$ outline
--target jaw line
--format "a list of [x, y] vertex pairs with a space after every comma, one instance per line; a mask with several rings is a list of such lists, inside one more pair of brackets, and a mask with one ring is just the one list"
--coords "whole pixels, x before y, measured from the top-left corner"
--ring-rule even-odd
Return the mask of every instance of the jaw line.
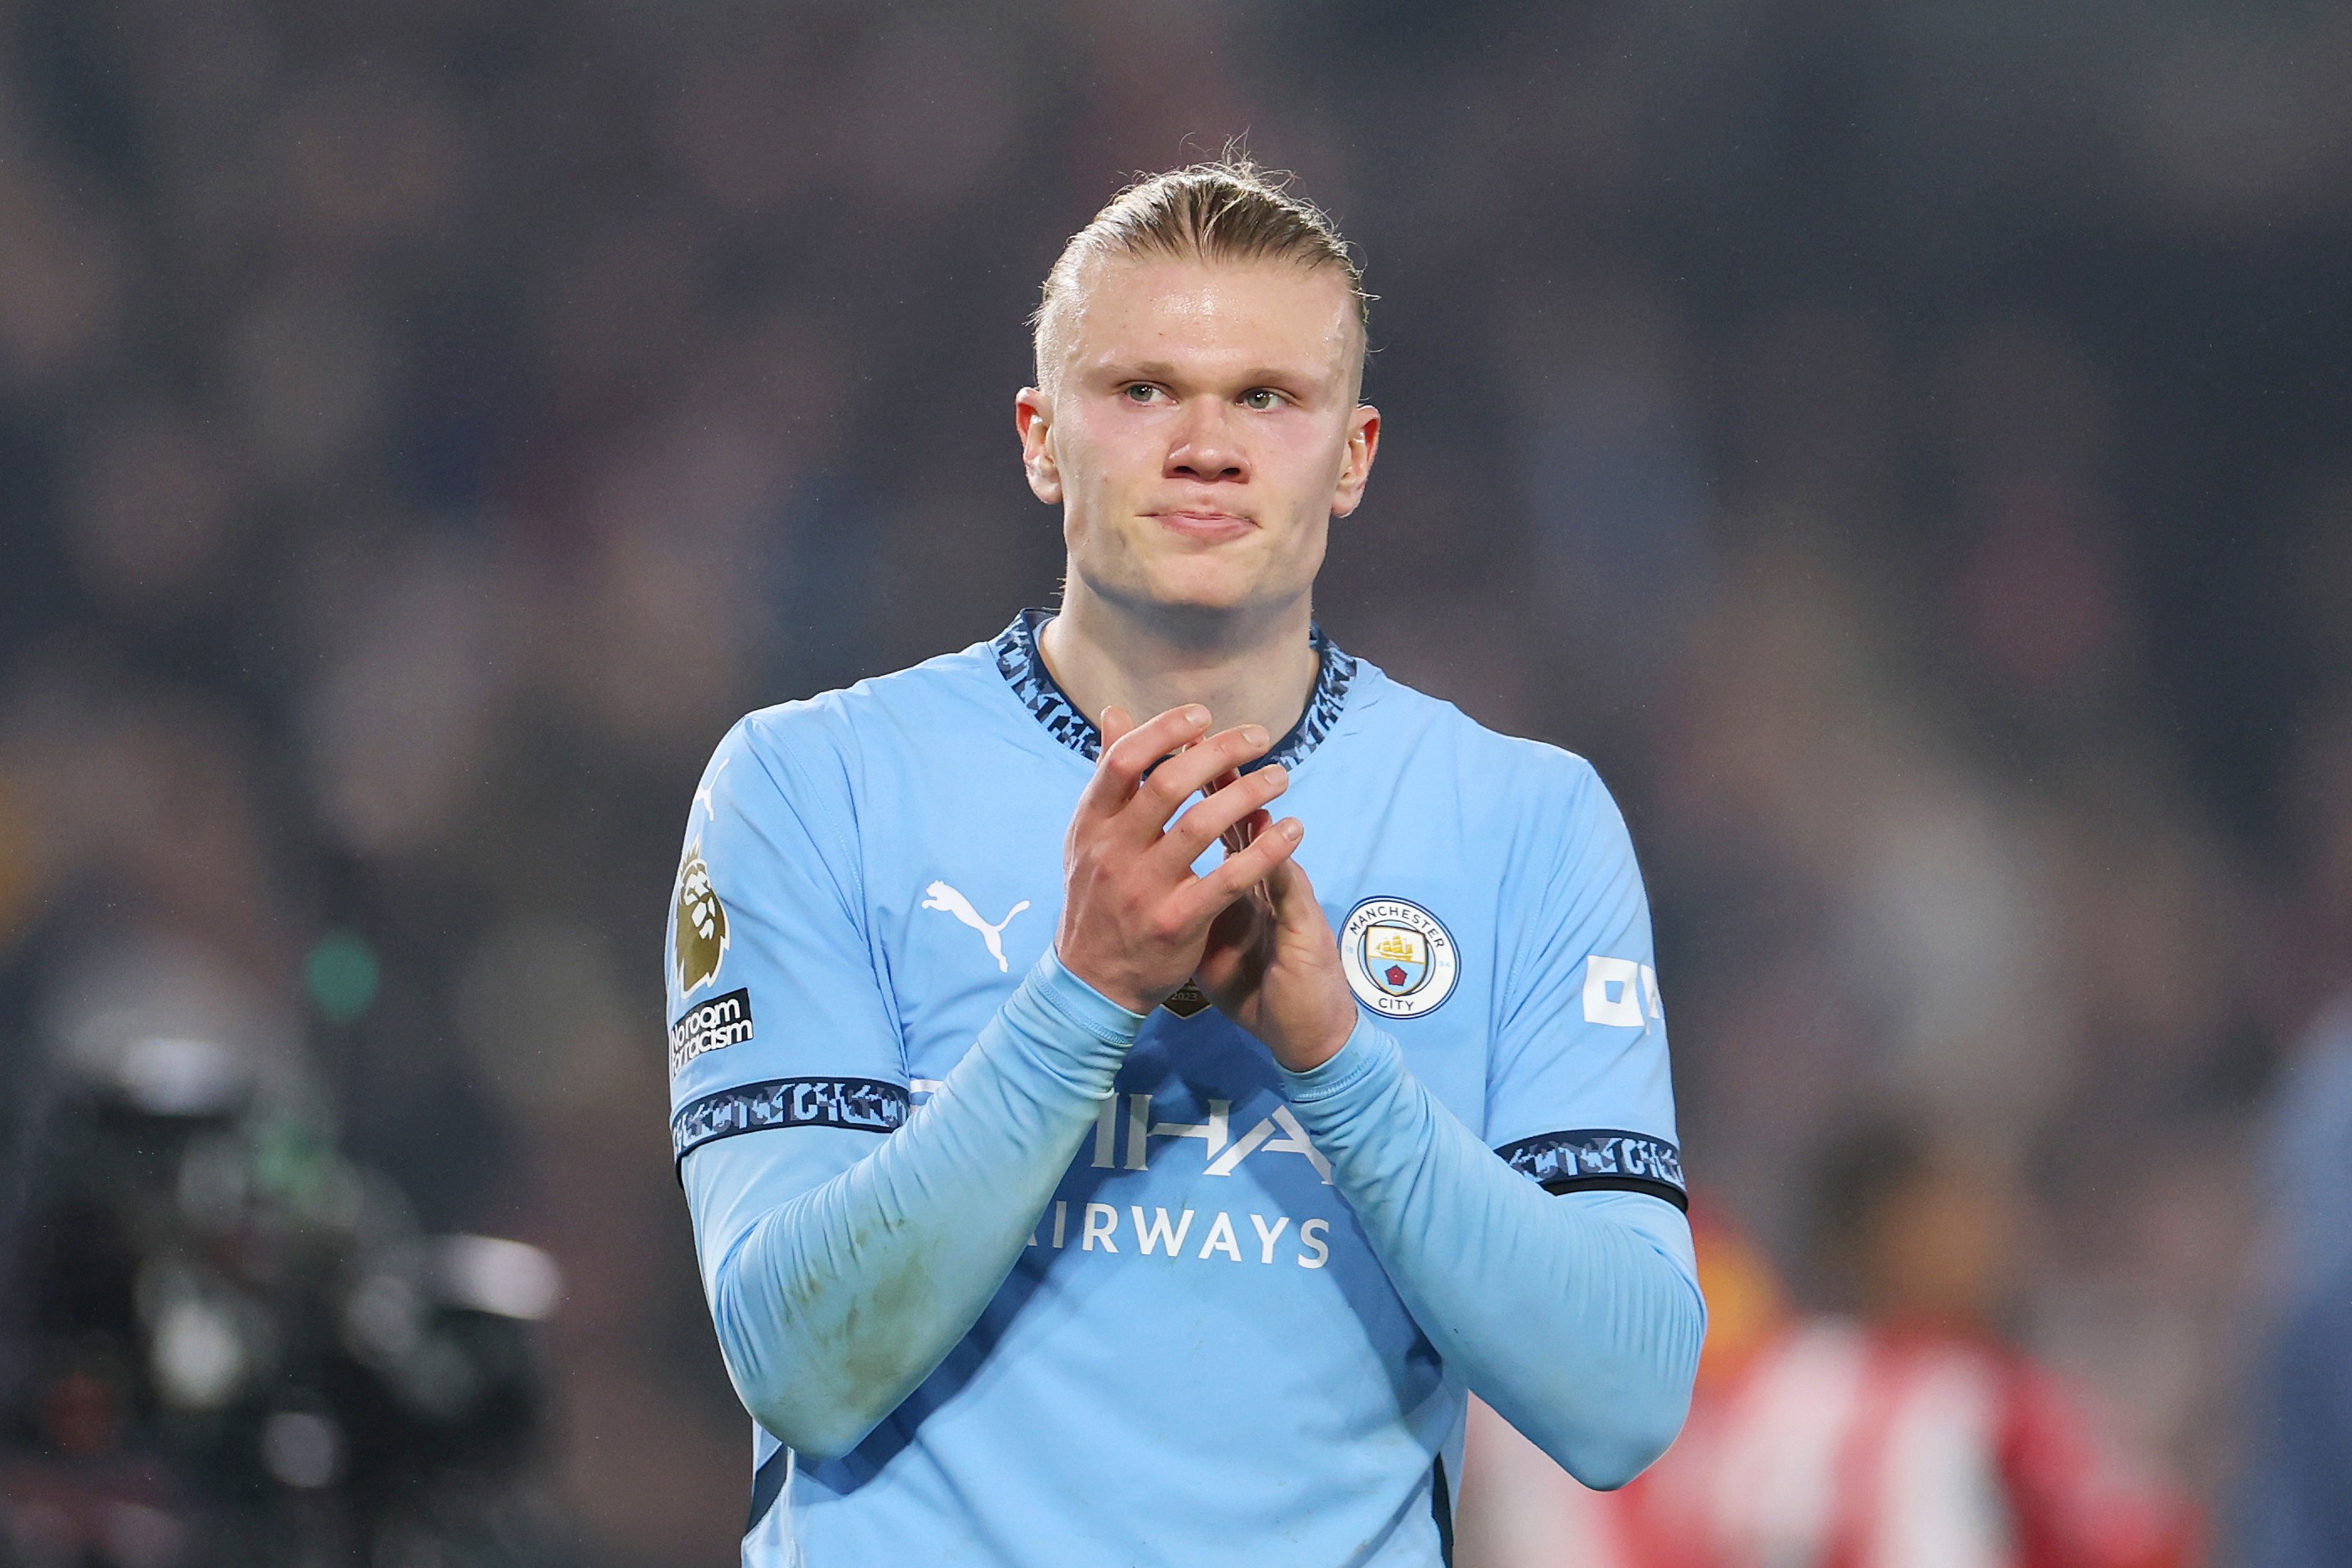
[[[1148, 628], [1150, 635], [1168, 645], [1205, 655], [1254, 640], [1254, 634], [1267, 624], [1282, 621], [1294, 601], [1289, 595], [1271, 600], [1253, 595], [1229, 605], [1160, 600], [1125, 590], [1084, 583], [1084, 592], [1118, 615]], [[1311, 588], [1297, 597], [1311, 601]], [[1072, 581], [1083, 581], [1076, 571], [1070, 572]]]

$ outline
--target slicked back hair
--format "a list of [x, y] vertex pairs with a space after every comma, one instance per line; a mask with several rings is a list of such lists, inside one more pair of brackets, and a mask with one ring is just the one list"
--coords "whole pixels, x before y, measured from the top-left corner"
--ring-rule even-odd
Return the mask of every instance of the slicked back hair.
[[1288, 260], [1307, 270], [1331, 268], [1343, 279], [1355, 303], [1360, 345], [1369, 327], [1369, 303], [1360, 267], [1327, 214], [1289, 189], [1289, 175], [1261, 169], [1246, 157], [1230, 153], [1223, 158], [1150, 176], [1125, 188], [1067, 243], [1043, 282], [1041, 302], [1031, 321], [1039, 386], [1050, 385], [1056, 310], [1077, 291], [1079, 274], [1088, 261], [1107, 256], [1211, 261]]

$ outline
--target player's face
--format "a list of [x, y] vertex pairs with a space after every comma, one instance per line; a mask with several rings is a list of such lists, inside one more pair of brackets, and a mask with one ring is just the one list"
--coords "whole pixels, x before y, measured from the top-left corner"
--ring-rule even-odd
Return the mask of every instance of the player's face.
[[1323, 557], [1329, 521], [1358, 505], [1378, 442], [1379, 415], [1357, 400], [1361, 348], [1354, 300], [1339, 273], [1282, 260], [1234, 263], [1112, 258], [1090, 262], [1063, 310], [1052, 388], [1023, 391], [1016, 410], [1031, 487], [1042, 500], [1062, 503], [1071, 573], [1096, 595], [1140, 608], [1232, 611], [1293, 602], [1307, 593]]

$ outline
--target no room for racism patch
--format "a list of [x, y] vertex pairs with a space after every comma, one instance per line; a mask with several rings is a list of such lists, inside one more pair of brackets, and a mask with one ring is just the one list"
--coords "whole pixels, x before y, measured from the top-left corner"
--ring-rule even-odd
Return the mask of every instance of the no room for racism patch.
[[748, 989], [739, 989], [693, 1006], [671, 1025], [669, 1034], [669, 1069], [673, 1078], [691, 1061], [709, 1051], [748, 1042], [753, 1037], [752, 1009]]

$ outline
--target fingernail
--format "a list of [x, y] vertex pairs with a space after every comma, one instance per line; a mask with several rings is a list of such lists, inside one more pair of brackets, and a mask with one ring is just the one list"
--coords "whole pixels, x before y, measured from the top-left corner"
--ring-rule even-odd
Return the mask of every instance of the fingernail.
[[1286, 838], [1297, 840], [1303, 836], [1303, 824], [1295, 819], [1287, 819], [1279, 825], [1279, 829]]
[[1211, 716], [1205, 708], [1195, 705], [1187, 708], [1184, 716], [1187, 722], [1196, 727], [1207, 725]]
[[1248, 744], [1255, 747], [1262, 747], [1267, 744], [1270, 738], [1268, 732], [1264, 727], [1255, 724], [1247, 724], [1243, 727], [1241, 732], [1243, 740]]
[[1281, 763], [1269, 763], [1262, 772], [1266, 775], [1271, 783], [1286, 783], [1286, 769]]

